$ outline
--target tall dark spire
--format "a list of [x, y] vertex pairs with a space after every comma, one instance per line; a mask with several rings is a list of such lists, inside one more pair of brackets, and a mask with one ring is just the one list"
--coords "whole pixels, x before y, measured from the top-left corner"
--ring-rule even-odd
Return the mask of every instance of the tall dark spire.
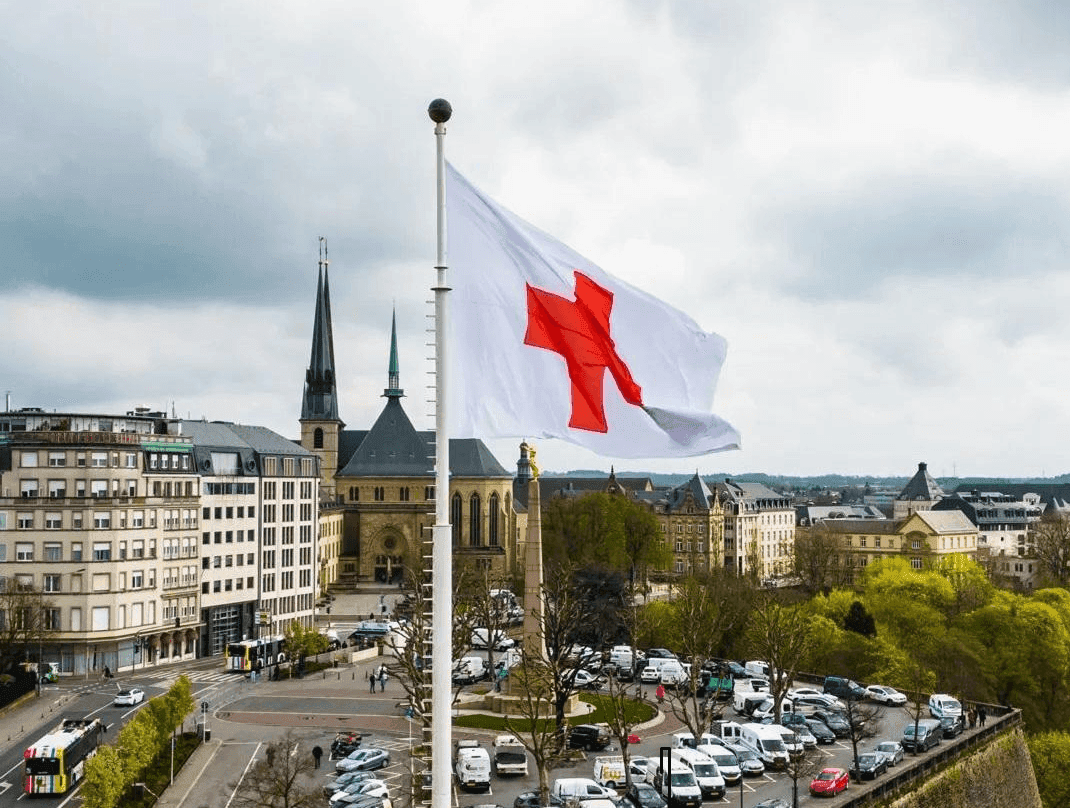
[[400, 387], [400, 378], [396, 330], [396, 310], [392, 314], [391, 342], [388, 372], [388, 388], [384, 390], [383, 396], [390, 398], [399, 398], [404, 395], [403, 391]]
[[329, 290], [328, 263], [325, 239], [321, 238], [319, 268], [314, 326], [310, 362], [306, 375], [302, 405], [301, 420], [339, 420], [338, 412]]

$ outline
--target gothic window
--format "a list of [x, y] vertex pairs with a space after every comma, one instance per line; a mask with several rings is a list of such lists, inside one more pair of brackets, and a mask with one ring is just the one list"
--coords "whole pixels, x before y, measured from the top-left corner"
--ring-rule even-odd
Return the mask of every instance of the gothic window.
[[499, 499], [497, 493], [492, 493], [489, 502], [489, 506], [488, 519], [489, 523], [488, 528], [488, 541], [490, 546], [495, 547], [499, 545]]
[[451, 515], [450, 519], [451, 523], [453, 545], [456, 546], [460, 545], [462, 517], [462, 500], [460, 494], [455, 493], [451, 500]]
[[313, 441], [313, 448], [319, 449], [323, 449], [323, 432], [322, 428], [317, 428], [314, 430]]
[[476, 547], [481, 545], [481, 504], [479, 494], [472, 494], [470, 501], [470, 545]]

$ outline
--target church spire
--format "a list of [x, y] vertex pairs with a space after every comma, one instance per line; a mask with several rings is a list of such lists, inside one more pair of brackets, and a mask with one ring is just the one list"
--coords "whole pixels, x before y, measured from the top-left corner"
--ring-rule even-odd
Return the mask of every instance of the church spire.
[[396, 309], [392, 314], [391, 341], [388, 374], [388, 388], [384, 391], [383, 396], [390, 398], [399, 398], [404, 395], [403, 391], [400, 387], [400, 375], [397, 345], [396, 326]]
[[306, 376], [302, 405], [301, 420], [338, 420], [338, 413], [329, 289], [328, 265], [326, 239], [320, 237], [319, 269], [311, 357]]

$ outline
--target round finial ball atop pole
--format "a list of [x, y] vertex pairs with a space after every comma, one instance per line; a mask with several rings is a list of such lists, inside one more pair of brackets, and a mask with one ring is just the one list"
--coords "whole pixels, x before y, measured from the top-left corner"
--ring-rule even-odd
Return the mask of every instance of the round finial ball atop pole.
[[429, 117], [436, 123], [445, 123], [450, 119], [452, 112], [452, 108], [449, 102], [441, 98], [432, 101], [428, 108]]

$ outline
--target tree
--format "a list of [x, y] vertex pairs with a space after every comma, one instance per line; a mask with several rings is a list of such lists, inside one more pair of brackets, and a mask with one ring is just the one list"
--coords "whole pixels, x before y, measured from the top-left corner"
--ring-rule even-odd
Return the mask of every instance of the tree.
[[599, 697], [600, 707], [604, 710], [611, 735], [615, 738], [621, 750], [625, 775], [625, 786], [631, 786], [629, 739], [637, 722], [634, 718], [633, 706], [635, 702], [634, 694], [629, 691], [627, 683], [621, 681], [612, 670], [607, 677], [607, 693]]
[[1037, 558], [1044, 573], [1057, 585], [1066, 586], [1070, 581], [1070, 519], [1062, 512], [1048, 509], [1039, 522], [1033, 524], [1032, 528]]
[[83, 798], [85, 808], [115, 808], [127, 787], [126, 770], [118, 750], [111, 746], [101, 746], [93, 757], [86, 761], [84, 777], [80, 792]]
[[825, 756], [815, 749], [804, 750], [802, 754], [790, 755], [786, 765], [785, 772], [792, 782], [792, 808], [799, 808], [799, 792], [798, 785], [800, 780], [805, 781], [810, 780], [818, 774], [824, 766]]
[[239, 782], [230, 785], [234, 793], [232, 804], [235, 808], [318, 808], [323, 802], [322, 791], [313, 779], [314, 763], [310, 750], [302, 750], [295, 734], [291, 729], [282, 739], [271, 742], [265, 747], [265, 755], [252, 766]]
[[827, 526], [820, 522], [816, 526], [796, 528], [794, 548], [793, 569], [795, 575], [801, 580], [803, 589], [811, 595], [827, 593], [833, 589], [844, 586], [848, 578], [848, 570], [845, 564], [840, 537], [829, 530]]
[[722, 655], [726, 636], [745, 622], [751, 590], [741, 578], [718, 569], [706, 574], [688, 576], [677, 583], [668, 606], [673, 616], [668, 623], [674, 630], [666, 639], [668, 646], [677, 650], [678, 658], [689, 666], [687, 681], [667, 690], [667, 701], [671, 712], [696, 738], [709, 729], [711, 723], [723, 709], [717, 689], [705, 686], [712, 678], [702, 670], [707, 660]]
[[313, 627], [306, 627], [296, 620], [292, 620], [285, 630], [286, 648], [292, 662], [296, 660], [301, 668], [306, 657], [315, 656], [327, 650], [329, 646], [328, 638]]
[[751, 622], [748, 633], [749, 644], [756, 657], [768, 663], [771, 670], [769, 687], [774, 706], [774, 723], [780, 723], [782, 697], [796, 677], [800, 664], [810, 651], [817, 639], [811, 629], [811, 618], [800, 605], [783, 606], [771, 596], [767, 594], [760, 598], [750, 617]]
[[[488, 668], [494, 676], [495, 670], [495, 659], [497, 639], [505, 636], [509, 623], [509, 616], [499, 600], [490, 596], [491, 589], [508, 589], [510, 582], [488, 568], [460, 567], [458, 571], [460, 585], [456, 589], [455, 609], [465, 627], [487, 629], [487, 652]], [[469, 643], [471, 635], [469, 631]]]
[[54, 603], [31, 585], [22, 583], [15, 577], [0, 577], [0, 673], [12, 672], [20, 662], [36, 657], [39, 644], [47, 632], [47, 616]]
[[1062, 808], [1070, 803], [1070, 779], [1065, 775], [1070, 768], [1070, 733], [1059, 731], [1053, 731], [1030, 736], [1027, 739], [1035, 775], [1042, 802], [1043, 808]]
[[863, 604], [856, 599], [851, 605], [847, 615], [844, 620], [844, 629], [868, 637], [872, 637], [876, 636], [876, 628], [873, 616], [867, 612]]
[[852, 744], [853, 762], [854, 769], [858, 770], [859, 742], [876, 737], [878, 733], [881, 710], [877, 705], [861, 701], [854, 698], [846, 698], [844, 713], [848, 727], [848, 738]]
[[633, 569], [644, 580], [648, 568], [665, 568], [672, 556], [662, 542], [657, 519], [647, 506], [623, 495], [594, 493], [579, 497], [555, 496], [543, 505], [542, 534], [544, 560], [548, 564], [572, 564], [578, 567], [594, 567], [625, 572]]
[[514, 681], [510, 694], [516, 699], [517, 719], [507, 714], [504, 721], [506, 729], [514, 734], [532, 756], [539, 777], [540, 805], [550, 805], [550, 771], [566, 754], [565, 737], [557, 723], [555, 701], [556, 696], [555, 677], [550, 667], [533, 653], [525, 652], [510, 674]]

